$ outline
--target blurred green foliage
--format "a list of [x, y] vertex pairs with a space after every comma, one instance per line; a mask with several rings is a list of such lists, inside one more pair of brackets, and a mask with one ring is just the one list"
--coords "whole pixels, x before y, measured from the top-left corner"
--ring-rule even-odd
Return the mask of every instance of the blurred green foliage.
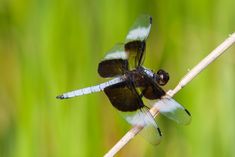
[[[98, 93], [63, 101], [56, 100], [55, 96], [63, 92], [96, 84], [105, 81], [97, 76], [97, 65], [104, 55], [115, 43], [123, 41], [128, 30], [138, 16], [142, 14], [150, 14], [153, 18], [153, 25], [147, 44], [147, 50], [145, 66], [155, 70], [162, 68], [170, 73], [171, 79], [166, 89], [173, 88], [185, 73], [235, 30], [235, 0], [187, 0], [177, 1], [171, 0], [167, 1], [161, 0], [116, 0], [112, 1], [106, 0], [62, 0], [58, 1], [32, 0], [0, 0], [0, 157], [36, 157], [101, 156], [115, 144], [130, 127], [117, 113], [103, 93]], [[137, 137], [126, 146], [117, 156], [126, 156], [205, 157], [235, 156], [235, 123], [235, 96], [235, 47], [211, 65], [185, 88], [174, 98], [191, 111], [193, 117], [192, 122], [188, 127], [180, 126], [161, 116], [158, 121], [164, 135], [162, 143], [156, 147], [149, 145], [142, 137]]]

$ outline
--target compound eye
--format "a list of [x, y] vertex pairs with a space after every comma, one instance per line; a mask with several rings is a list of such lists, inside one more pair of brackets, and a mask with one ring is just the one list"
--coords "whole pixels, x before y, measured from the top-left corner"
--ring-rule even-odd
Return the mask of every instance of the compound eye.
[[161, 69], [159, 70], [158, 70], [157, 74], [159, 78], [159, 80], [157, 81], [159, 85], [163, 85], [162, 86], [166, 84], [168, 82], [169, 78], [169, 74], [163, 70]]

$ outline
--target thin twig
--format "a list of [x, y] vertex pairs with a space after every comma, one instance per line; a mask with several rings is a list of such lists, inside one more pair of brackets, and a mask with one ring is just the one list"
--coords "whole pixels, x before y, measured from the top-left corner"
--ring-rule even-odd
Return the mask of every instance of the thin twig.
[[[191, 70], [187, 73], [174, 89], [168, 91], [166, 96], [171, 97], [172, 97], [185, 86], [194, 78], [211, 63], [227, 50], [230, 47], [235, 43], [235, 33], [234, 33], [231, 35], [222, 43], [200, 62]], [[132, 126], [134, 127], [126, 133], [114, 146], [113, 148], [109, 150], [109, 152], [105, 154], [105, 157], [111, 157], [113, 156], [121, 149], [144, 128], [142, 127], [136, 126]], [[159, 112], [154, 106], [150, 109], [150, 113], [154, 116], [156, 116]]]

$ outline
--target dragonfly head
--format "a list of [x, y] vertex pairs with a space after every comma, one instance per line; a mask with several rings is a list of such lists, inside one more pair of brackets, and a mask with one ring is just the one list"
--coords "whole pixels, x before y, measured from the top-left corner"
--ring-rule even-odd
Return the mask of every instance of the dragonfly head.
[[165, 71], [161, 69], [159, 70], [157, 71], [159, 72], [155, 73], [156, 77], [155, 75], [156, 80], [159, 85], [163, 86], [168, 82], [169, 78], [169, 74]]

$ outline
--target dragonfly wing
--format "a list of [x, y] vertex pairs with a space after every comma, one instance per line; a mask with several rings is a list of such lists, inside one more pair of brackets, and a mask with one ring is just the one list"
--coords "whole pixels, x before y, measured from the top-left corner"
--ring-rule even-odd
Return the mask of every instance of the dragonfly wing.
[[186, 125], [189, 124], [191, 121], [191, 115], [187, 109], [186, 109], [173, 99], [171, 98], [163, 98], [156, 102], [154, 105], [159, 111], [162, 114], [168, 118], [172, 120], [178, 122], [176, 123]]
[[144, 106], [144, 105], [134, 86], [130, 83], [132, 82], [128, 79], [124, 81], [107, 87], [104, 90], [105, 93], [108, 97], [113, 106], [118, 110], [124, 112], [135, 111], [140, 108]]
[[105, 78], [109, 77], [113, 77], [121, 75], [123, 75], [126, 70], [128, 70], [128, 55], [125, 51], [124, 48], [124, 44], [116, 44], [106, 55], [103, 60], [99, 63], [98, 70], [98, 72], [101, 77], [105, 77]]
[[138, 40], [141, 41], [143, 41], [147, 39], [150, 32], [152, 21], [152, 17], [148, 15], [143, 15], [138, 18], [137, 19], [133, 25], [130, 29], [126, 37], [125, 43], [126, 43]]
[[127, 122], [133, 126], [137, 126], [144, 127], [140, 132], [140, 135], [145, 138], [148, 142], [154, 145], [156, 145], [160, 143], [162, 138], [162, 134], [152, 115], [150, 114], [149, 109], [145, 106], [133, 112], [120, 112], [121, 115], [125, 118]]
[[147, 108], [147, 107], [141, 109], [141, 112], [144, 113], [144, 117], [143, 119], [145, 123], [145, 127], [141, 130], [140, 135], [141, 135], [150, 143], [154, 145], [156, 145], [160, 143], [162, 138], [162, 134], [159, 127], [157, 125], [153, 117], [150, 113], [148, 109]]
[[139, 17], [131, 28], [126, 38], [125, 43], [126, 44], [116, 44], [106, 55], [104, 59], [99, 63], [98, 70], [99, 75], [106, 78], [109, 77], [113, 77], [121, 75], [123, 75], [125, 71], [129, 69], [131, 66], [131, 70], [132, 69], [142, 64], [144, 60], [145, 42], [149, 34], [151, 27], [151, 23], [152, 19], [151, 17], [147, 15], [142, 15], [144, 16]]
[[154, 120], [147, 107], [144, 105], [142, 100], [135, 87], [131, 82], [131, 81], [127, 79], [126, 81], [107, 87], [103, 90], [108, 97], [113, 106], [115, 107], [128, 123], [134, 126], [139, 126], [144, 128], [141, 132], [141, 133], [149, 142], [153, 144], [157, 144], [160, 143], [161, 138], [161, 134], [160, 130]]
[[130, 69], [132, 69], [143, 64], [145, 56], [145, 49], [146, 45], [145, 41], [147, 38], [150, 32], [151, 27], [152, 19], [150, 16], [146, 15], [142, 15], [136, 20], [134, 24], [130, 29], [126, 37], [125, 43], [125, 50], [128, 54], [129, 56], [129, 60], [128, 58]]

